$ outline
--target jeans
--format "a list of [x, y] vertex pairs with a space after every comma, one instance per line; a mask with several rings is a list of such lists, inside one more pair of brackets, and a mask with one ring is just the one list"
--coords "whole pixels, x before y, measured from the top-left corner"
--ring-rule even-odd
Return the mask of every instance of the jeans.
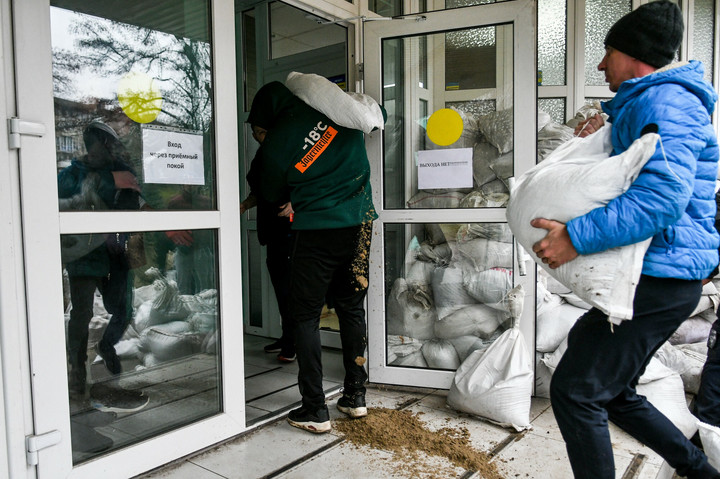
[[635, 388], [652, 356], [689, 315], [697, 304], [701, 293], [701, 282], [652, 277], [642, 275], [635, 293], [633, 318], [611, 328], [606, 315], [594, 308], [580, 318], [568, 334], [568, 347], [552, 377], [550, 392], [551, 404], [567, 449], [575, 478], [615, 479], [615, 468], [608, 426], [608, 418], [632, 436], [652, 449], [661, 456], [684, 477], [705, 479], [719, 477], [717, 472], [708, 464], [707, 457], [687, 439], [677, 427], [642, 396], [637, 395]]
[[367, 289], [368, 249], [363, 239], [369, 240], [369, 225], [337, 229], [294, 231], [291, 249], [290, 300], [291, 315], [295, 326], [295, 345], [299, 370], [298, 380], [303, 406], [315, 410], [324, 406], [325, 398], [322, 383], [321, 347], [319, 327], [320, 317], [327, 293], [332, 296], [339, 323], [345, 373], [344, 386], [346, 393], [366, 392], [364, 384], [368, 376], [364, 368], [367, 339], [364, 303]]
[[[720, 335], [720, 319], [717, 319], [712, 326], [715, 336], [715, 341], [708, 341], [708, 353], [706, 361], [701, 374], [701, 381], [698, 393], [695, 398], [694, 408], [693, 412], [698, 419], [707, 424], [720, 427], [720, 347], [716, 336]], [[711, 331], [711, 338], [713, 334]]]

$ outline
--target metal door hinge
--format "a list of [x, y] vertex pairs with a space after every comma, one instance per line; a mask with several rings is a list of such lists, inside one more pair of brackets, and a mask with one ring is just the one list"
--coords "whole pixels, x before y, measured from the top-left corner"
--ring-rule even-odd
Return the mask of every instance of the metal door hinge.
[[20, 136], [23, 135], [29, 135], [39, 137], [45, 136], [46, 131], [45, 124], [28, 121], [17, 118], [8, 118], [8, 137], [9, 135], [8, 145], [10, 149], [19, 149], [21, 145]]
[[43, 434], [26, 436], [26, 456], [28, 465], [34, 466], [38, 464], [38, 451], [58, 444], [61, 442], [62, 436], [60, 432], [55, 430]]
[[356, 77], [359, 81], [363, 81], [364, 79], [364, 63], [358, 63], [354, 66], [356, 67]]

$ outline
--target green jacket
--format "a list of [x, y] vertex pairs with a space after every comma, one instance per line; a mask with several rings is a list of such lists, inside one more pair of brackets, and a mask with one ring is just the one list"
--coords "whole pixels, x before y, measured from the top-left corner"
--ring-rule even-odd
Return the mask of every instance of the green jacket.
[[249, 124], [264, 128], [268, 131], [259, 153], [261, 169], [260, 187], [263, 197], [271, 202], [281, 201], [288, 186], [295, 215], [292, 228], [298, 230], [332, 229], [356, 226], [378, 218], [373, 205], [370, 181], [370, 167], [365, 148], [363, 131], [340, 127], [326, 116], [307, 105], [294, 95], [281, 82], [272, 82], [262, 87], [256, 94], [248, 119]]

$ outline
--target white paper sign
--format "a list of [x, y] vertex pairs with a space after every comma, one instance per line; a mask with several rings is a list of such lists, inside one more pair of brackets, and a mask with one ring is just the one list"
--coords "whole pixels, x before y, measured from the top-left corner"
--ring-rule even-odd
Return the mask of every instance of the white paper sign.
[[203, 138], [201, 134], [184, 133], [148, 128], [143, 128], [142, 138], [143, 142], [143, 160], [144, 182], [149, 183], [192, 185], [204, 185], [203, 150]]
[[424, 150], [418, 152], [418, 189], [472, 188], [473, 184], [472, 148], [458, 148], [454, 149]]

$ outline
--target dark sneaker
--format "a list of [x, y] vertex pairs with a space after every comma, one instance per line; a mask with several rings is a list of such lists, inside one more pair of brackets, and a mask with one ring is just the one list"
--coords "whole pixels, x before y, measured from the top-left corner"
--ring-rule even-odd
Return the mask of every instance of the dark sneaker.
[[282, 350], [282, 346], [280, 340], [278, 340], [264, 347], [264, 351], [267, 353], [280, 353]]
[[278, 354], [277, 359], [281, 362], [287, 363], [294, 362], [296, 359], [296, 355], [295, 353], [289, 354], [291, 353], [280, 352], [282, 353]]
[[129, 390], [118, 387], [113, 387], [103, 384], [96, 383], [90, 389], [91, 403], [95, 408], [105, 412], [127, 413], [139, 411], [147, 405], [150, 398], [141, 391]]
[[111, 374], [116, 375], [122, 373], [122, 368], [120, 359], [117, 355], [115, 350], [113, 346], [105, 347], [100, 344], [102, 343], [97, 343], [95, 347], [96, 352], [102, 359], [107, 369]]
[[337, 403], [337, 409], [343, 413], [346, 414], [352, 418], [358, 418], [367, 416], [367, 409], [365, 399], [365, 392], [357, 392], [351, 395], [344, 393]]
[[323, 405], [322, 407], [314, 411], [309, 409], [304, 406], [290, 411], [288, 415], [288, 421], [291, 425], [317, 434], [329, 432], [331, 429], [331, 424], [329, 418], [329, 413], [326, 405]]

